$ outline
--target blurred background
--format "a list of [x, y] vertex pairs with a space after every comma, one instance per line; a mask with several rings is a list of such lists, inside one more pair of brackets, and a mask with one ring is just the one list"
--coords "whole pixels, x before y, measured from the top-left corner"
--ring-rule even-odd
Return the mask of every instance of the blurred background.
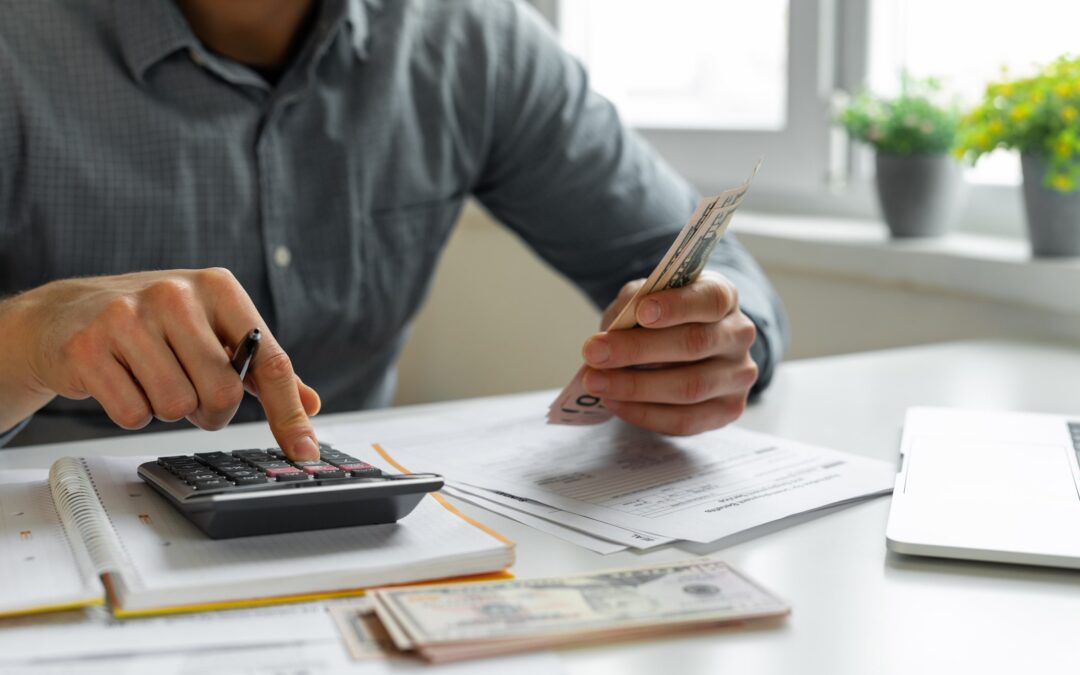
[[[534, 0], [534, 4], [589, 73], [594, 86], [665, 158], [707, 195], [741, 182], [759, 156], [766, 160], [745, 205], [733, 222], [733, 231], [766, 269], [791, 313], [793, 338], [789, 359], [977, 337], [1075, 342], [1080, 333], [1080, 205], [1080, 137], [1074, 102], [1080, 105], [1080, 68], [1074, 60], [1080, 4], [1055, 0], [759, 0], [748, 2], [729, 0]], [[474, 204], [462, 215], [401, 363], [398, 402], [403, 404], [563, 386], [579, 365], [581, 342], [598, 326], [598, 311]], [[1064, 215], [1046, 216], [1058, 229], [1040, 239], [1025, 208], [1025, 178], [1029, 201], [1064, 210]], [[1021, 171], [1021, 155], [1045, 156], [1038, 174]]]

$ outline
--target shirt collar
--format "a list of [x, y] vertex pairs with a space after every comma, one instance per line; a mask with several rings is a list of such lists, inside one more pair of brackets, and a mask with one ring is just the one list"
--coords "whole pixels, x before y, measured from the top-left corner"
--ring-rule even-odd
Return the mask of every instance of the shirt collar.
[[197, 46], [198, 42], [179, 10], [171, 0], [114, 0], [114, 25], [123, 55], [129, 69], [140, 83], [144, 82], [145, 74], [151, 67], [176, 51]]
[[[145, 82], [145, 74], [149, 69], [175, 52], [185, 49], [203, 49], [173, 0], [114, 0], [114, 23], [123, 56], [134, 77], [141, 83]], [[350, 32], [350, 41], [358, 58], [366, 59], [368, 55], [369, 21], [367, 3], [378, 4], [370, 0], [319, 0], [325, 4], [319, 11], [327, 25], [316, 29], [325, 32], [321, 37], [325, 39], [346, 24]]]

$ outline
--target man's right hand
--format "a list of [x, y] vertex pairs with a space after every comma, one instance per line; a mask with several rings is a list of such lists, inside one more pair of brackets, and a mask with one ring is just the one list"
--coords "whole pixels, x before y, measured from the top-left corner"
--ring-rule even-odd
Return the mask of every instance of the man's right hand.
[[[317, 413], [321, 405], [317, 393], [295, 375], [290, 360], [270, 332], [244, 289], [229, 271], [221, 269], [150, 272], [55, 281], [0, 303], [0, 326], [6, 346], [0, 358], [0, 431], [13, 425], [59, 395], [71, 399], [96, 398], [113, 421], [125, 429], [141, 429], [154, 417], [170, 422], [185, 418], [205, 430], [224, 428], [236, 412], [246, 388], [260, 399], [278, 444], [292, 460], [317, 458], [319, 446], [308, 416]], [[230, 365], [231, 349], [255, 326], [263, 332], [262, 342], [244, 383]]]

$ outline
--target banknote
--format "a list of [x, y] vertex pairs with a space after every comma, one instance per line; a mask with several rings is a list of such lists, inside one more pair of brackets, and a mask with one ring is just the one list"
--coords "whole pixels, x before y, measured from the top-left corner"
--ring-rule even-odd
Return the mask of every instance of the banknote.
[[724, 562], [708, 559], [566, 576], [464, 584], [447, 584], [381, 589], [372, 593], [377, 616], [403, 633], [401, 643], [429, 660], [439, 662], [559, 646], [699, 630], [737, 621], [783, 616], [790, 610], [786, 603]]
[[380, 660], [393, 656], [400, 655], [386, 629], [376, 615], [372, 601], [366, 596], [346, 603], [329, 605], [328, 609], [340, 632], [351, 657], [356, 660]]
[[[624, 330], [636, 326], [636, 311], [641, 301], [649, 294], [671, 288], [678, 288], [690, 283], [700, 275], [717, 243], [723, 236], [735, 212], [741, 204], [760, 165], [759, 161], [746, 181], [740, 185], [715, 196], [702, 199], [663, 258], [636, 293], [622, 309], [606, 330]], [[580, 425], [597, 424], [610, 419], [611, 413], [603, 405], [602, 399], [588, 393], [582, 384], [586, 368], [582, 366], [549, 407], [548, 422], [552, 424]]]

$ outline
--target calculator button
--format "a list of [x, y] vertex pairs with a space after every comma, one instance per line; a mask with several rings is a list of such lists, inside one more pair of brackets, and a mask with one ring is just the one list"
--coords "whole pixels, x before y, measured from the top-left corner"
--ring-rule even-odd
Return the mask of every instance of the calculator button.
[[264, 471], [268, 471], [272, 469], [295, 468], [289, 463], [281, 461], [271, 461], [269, 462], [253, 462], [254, 466]]
[[239, 476], [232, 478], [237, 485], [250, 485], [267, 483], [268, 481], [266, 477], [258, 474], [253, 474], [249, 476]]
[[291, 474], [298, 474], [307, 477], [304, 472], [297, 468], [289, 465], [286, 465], [282, 467], [274, 467], [268, 468], [265, 472], [266, 476], [273, 477]]
[[303, 463], [296, 463], [304, 471], [310, 474], [320, 474], [329, 471], [338, 471], [337, 467], [323, 463], [300, 465]]
[[185, 467], [201, 467], [203, 465], [189, 458], [182, 459], [171, 459], [161, 460], [161, 463], [165, 466], [174, 469]]
[[262, 476], [263, 474], [252, 469], [248, 468], [243, 470], [227, 470], [223, 471], [224, 475], [228, 478], [233, 480], [255, 476]]
[[279, 482], [298, 481], [306, 481], [310, 477], [304, 472], [298, 470], [294, 473], [286, 473], [278, 474], [276, 477]]
[[194, 481], [193, 486], [196, 490], [231, 487], [231, 483], [226, 480], [218, 478], [219, 479], [211, 479]]
[[348, 477], [347, 473], [330, 466], [328, 470], [321, 470], [312, 474], [314, 478], [319, 480], [338, 479], [342, 479]]
[[348, 471], [354, 476], [378, 476], [382, 474], [380, 470], [365, 462], [356, 462], [352, 463], [344, 463], [337, 466], [344, 471]]

